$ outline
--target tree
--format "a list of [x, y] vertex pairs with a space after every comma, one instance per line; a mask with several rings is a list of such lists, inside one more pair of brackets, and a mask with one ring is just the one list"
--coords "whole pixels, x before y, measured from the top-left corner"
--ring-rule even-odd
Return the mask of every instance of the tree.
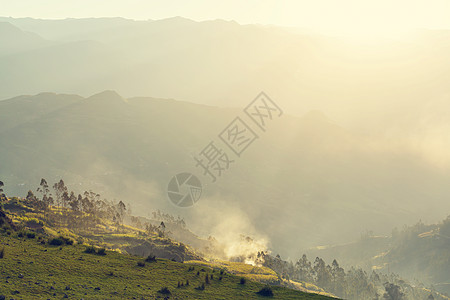
[[161, 222], [157, 229], [157, 234], [158, 232], [159, 237], [164, 237], [165, 235], [165, 231], [166, 227], [163, 221], [161, 221]]
[[49, 197], [45, 196], [45, 200], [42, 201], [44, 202], [46, 207], [48, 207], [54, 204], [54, 200], [52, 196], [50, 195]]
[[77, 198], [77, 205], [78, 211], [81, 211], [82, 209], [82, 204], [83, 198], [81, 194], [79, 194]]
[[79, 211], [79, 199], [81, 196], [80, 194], [78, 198], [77, 198], [74, 193], [73, 191], [72, 191], [69, 197], [69, 204], [72, 210], [75, 211]]
[[49, 194], [49, 187], [47, 181], [43, 178], [42, 178], [40, 183], [40, 187], [38, 187], [37, 192], [39, 192], [41, 193], [43, 198], [42, 198], [44, 201], [44, 197], [47, 198]]
[[43, 201], [38, 201], [37, 197], [34, 194], [30, 189], [27, 194], [26, 199], [31, 205], [39, 209], [45, 209], [45, 205]]
[[36, 200], [36, 196], [34, 194], [30, 189], [27, 194], [26, 199], [27, 200], [31, 202], [34, 202]]
[[54, 191], [55, 190], [56, 199], [58, 207], [62, 204], [62, 205], [64, 208], [67, 204], [68, 197], [67, 196], [68, 190], [63, 180], [61, 179], [57, 184], [56, 182], [53, 186]]
[[404, 295], [399, 286], [392, 283], [390, 283], [386, 282], [384, 286], [386, 291], [383, 296], [384, 299], [391, 300], [400, 300], [405, 299], [404, 296]]
[[121, 201], [119, 201], [118, 205], [117, 205], [119, 221], [123, 224], [123, 218], [125, 214], [126, 210], [126, 205]]
[[7, 200], [7, 198], [5, 194], [4, 193], [3, 186], [4, 188], [4, 184], [1, 180], [0, 182], [0, 202]]
[[84, 197], [82, 203], [83, 211], [89, 214], [94, 214], [95, 210], [94, 205], [95, 207], [94, 199], [96, 194], [91, 191], [89, 192], [85, 191], [84, 193]]
[[333, 281], [332, 288], [333, 292], [338, 295], [342, 295], [344, 291], [345, 287], [345, 273], [344, 269], [340, 267], [336, 259], [334, 259], [332, 263], [331, 269], [332, 281]]
[[316, 277], [316, 283], [321, 287], [327, 288], [330, 285], [331, 281], [331, 267], [327, 266], [323, 260], [322, 258], [316, 257], [314, 264], [313, 270], [314, 270]]
[[295, 267], [298, 278], [295, 278], [301, 281], [311, 282], [312, 284], [313, 280], [313, 270], [310, 262], [305, 254], [303, 254], [302, 258], [298, 260]]
[[50, 193], [49, 187], [46, 180], [43, 178], [42, 177], [40, 184], [41, 185], [37, 188], [37, 192], [41, 193], [42, 195], [42, 207], [44, 211], [44, 218], [45, 216], [45, 212], [50, 205], [53, 205], [54, 201]]

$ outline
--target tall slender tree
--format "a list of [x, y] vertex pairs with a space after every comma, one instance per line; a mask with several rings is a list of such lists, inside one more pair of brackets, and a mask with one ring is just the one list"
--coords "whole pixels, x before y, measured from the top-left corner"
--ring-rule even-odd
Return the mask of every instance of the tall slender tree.
[[0, 202], [6, 201], [7, 199], [6, 195], [5, 194], [3, 189], [4, 185], [4, 184], [1, 180], [0, 182]]
[[58, 207], [62, 206], [65, 207], [67, 206], [67, 196], [66, 198], [64, 197], [65, 193], [68, 193], [68, 190], [63, 180], [61, 179], [59, 182], [54, 184], [53, 187], [53, 188], [55, 192], [56, 200]]

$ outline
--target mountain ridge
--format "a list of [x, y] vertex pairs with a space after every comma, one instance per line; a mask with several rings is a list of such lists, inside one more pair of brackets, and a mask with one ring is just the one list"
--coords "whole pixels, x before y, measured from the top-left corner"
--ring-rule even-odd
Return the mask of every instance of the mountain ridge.
[[[0, 121], [9, 126], [0, 132], [0, 174], [12, 193], [23, 195], [43, 176], [54, 182], [63, 177], [68, 184], [84, 190], [98, 190], [103, 194], [116, 194], [129, 199], [143, 214], [148, 206], [185, 216], [200, 234], [208, 234], [196, 220], [202, 210], [214, 215], [218, 207], [222, 207], [226, 215], [235, 210], [243, 216], [244, 226], [251, 232], [264, 236], [284, 256], [291, 256], [299, 249], [332, 241], [352, 240], [361, 232], [342, 221], [342, 215], [369, 228], [383, 222], [381, 231], [389, 232], [393, 227], [419, 219], [424, 209], [428, 209], [435, 219], [441, 218], [442, 211], [418, 202], [427, 196], [430, 203], [437, 203], [446, 192], [445, 175], [424, 164], [411, 154], [395, 151], [373, 150], [368, 146], [375, 141], [363, 139], [344, 128], [319, 118], [305, 122], [300, 118], [285, 115], [273, 121], [266, 132], [248, 148], [241, 158], [237, 159], [215, 184], [196, 167], [193, 158], [212, 140], [231, 156], [232, 152], [217, 136], [237, 116], [246, 117], [241, 110], [201, 105], [180, 101], [151, 98], [130, 98], [125, 104], [116, 93], [106, 92], [103, 96], [111, 94], [117, 101], [87, 101], [88, 97], [45, 94], [0, 102]], [[169, 203], [165, 190], [170, 177], [182, 171], [197, 174], [205, 186], [202, 199], [193, 209], [180, 211]], [[44, 110], [35, 108], [39, 101], [29, 100], [41, 97], [51, 100]], [[327, 226], [340, 227], [341, 236], [328, 236]], [[377, 184], [394, 187], [383, 191], [376, 189]], [[293, 233], [304, 236], [301, 240], [288, 238]], [[257, 173], [250, 171], [262, 164], [263, 168]], [[20, 165], [28, 165], [31, 171], [26, 172]], [[4, 119], [20, 112], [20, 117]], [[407, 192], [401, 192], [401, 186], [408, 186]], [[228, 200], [233, 208], [226, 209]], [[247, 119], [249, 126], [257, 126]], [[404, 170], [408, 170], [408, 176], [404, 176]], [[394, 214], [397, 218], [387, 219]]]

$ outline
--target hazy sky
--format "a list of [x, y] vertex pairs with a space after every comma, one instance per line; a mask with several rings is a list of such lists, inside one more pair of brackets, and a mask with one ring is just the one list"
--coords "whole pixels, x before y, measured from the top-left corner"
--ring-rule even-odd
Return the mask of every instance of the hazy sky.
[[181, 16], [197, 20], [218, 19], [235, 20], [241, 23], [258, 23], [300, 27], [323, 30], [354, 33], [372, 31], [380, 31], [415, 28], [450, 29], [450, 0], [378, 0], [374, 1], [362, 0], [257, 0], [159, 0], [17, 0], [0, 0], [0, 16], [46, 18], [91, 17], [117, 16], [135, 19], [158, 19], [176, 16]]

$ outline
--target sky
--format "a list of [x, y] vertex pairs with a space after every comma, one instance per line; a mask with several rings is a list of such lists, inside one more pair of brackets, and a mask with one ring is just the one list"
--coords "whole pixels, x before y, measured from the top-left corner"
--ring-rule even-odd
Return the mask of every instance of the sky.
[[217, 19], [234, 20], [242, 24], [256, 23], [262, 24], [306, 28], [321, 31], [332, 31], [352, 33], [367, 32], [402, 30], [421, 28], [432, 29], [450, 29], [450, 0], [378, 0], [374, 1], [360, 0], [231, 0], [224, 1], [212, 0], [85, 0], [0, 0], [0, 16], [29, 17], [51, 19], [93, 17], [122, 17], [141, 20], [166, 18], [180, 16], [199, 21]]

